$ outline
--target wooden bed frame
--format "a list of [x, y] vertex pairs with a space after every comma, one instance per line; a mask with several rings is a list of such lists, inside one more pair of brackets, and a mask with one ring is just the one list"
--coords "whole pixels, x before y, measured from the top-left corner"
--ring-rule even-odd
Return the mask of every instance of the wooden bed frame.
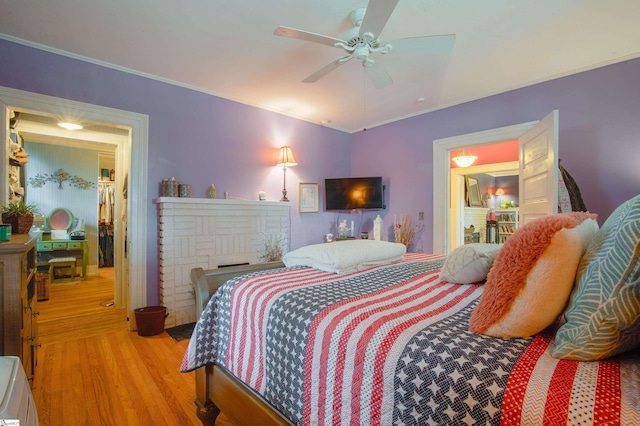
[[[234, 425], [292, 425], [290, 421], [277, 412], [273, 407], [254, 391], [241, 382], [223, 367], [216, 364], [200, 368], [195, 371], [196, 383], [196, 397], [195, 401], [198, 418], [206, 425], [213, 426], [218, 415], [222, 412]], [[282, 261], [271, 262], [208, 270], [197, 268], [191, 270], [191, 280], [195, 290], [196, 300], [196, 317], [199, 318], [211, 296], [227, 281], [238, 276], [253, 272], [284, 267]]]

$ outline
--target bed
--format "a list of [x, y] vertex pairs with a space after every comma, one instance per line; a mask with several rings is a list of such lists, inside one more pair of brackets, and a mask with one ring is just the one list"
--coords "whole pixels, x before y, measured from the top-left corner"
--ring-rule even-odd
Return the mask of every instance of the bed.
[[[196, 371], [196, 404], [203, 424], [213, 424], [220, 411], [236, 425], [298, 424], [305, 425], [328, 424], [529, 424], [640, 424], [640, 351], [628, 346], [601, 359], [586, 361], [551, 356], [558, 349], [557, 332], [572, 322], [571, 308], [581, 309], [575, 300], [576, 290], [567, 295], [572, 304], [542, 330], [529, 337], [497, 337], [470, 331], [473, 316], [487, 301], [482, 298], [492, 276], [473, 284], [445, 281], [443, 271], [454, 257], [407, 253], [388, 262], [372, 262], [364, 267], [339, 273], [301, 265], [286, 267], [279, 262], [220, 270], [191, 270], [200, 315], [181, 367], [182, 371]], [[636, 230], [633, 266], [625, 270], [627, 282], [638, 284], [639, 226]], [[591, 244], [587, 241], [577, 257], [575, 269], [587, 275]], [[515, 251], [505, 246], [484, 268]], [[589, 240], [595, 241], [602, 230], [590, 231]], [[630, 331], [631, 341], [639, 333]], [[562, 232], [573, 227], [563, 224]]]

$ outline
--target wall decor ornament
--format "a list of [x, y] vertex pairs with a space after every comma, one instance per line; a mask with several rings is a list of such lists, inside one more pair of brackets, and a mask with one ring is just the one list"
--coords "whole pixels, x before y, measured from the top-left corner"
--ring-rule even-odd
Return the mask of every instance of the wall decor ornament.
[[67, 181], [70, 186], [82, 189], [86, 189], [95, 188], [96, 186], [95, 182], [88, 181], [75, 175], [72, 175], [62, 169], [59, 169], [54, 172], [49, 174], [38, 174], [34, 177], [29, 179], [29, 184], [35, 188], [41, 188], [48, 182], [58, 182], [58, 189], [63, 189], [63, 183]]

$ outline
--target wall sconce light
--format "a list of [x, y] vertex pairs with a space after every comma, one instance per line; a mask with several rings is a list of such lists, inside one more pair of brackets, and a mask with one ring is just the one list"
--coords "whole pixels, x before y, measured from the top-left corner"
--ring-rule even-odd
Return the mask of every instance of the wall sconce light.
[[284, 146], [280, 148], [277, 164], [277, 166], [283, 168], [284, 184], [282, 192], [282, 198], [279, 200], [288, 202], [286, 186], [286, 175], [287, 167], [295, 166], [297, 163], [293, 155], [292, 150], [290, 146]]
[[455, 163], [460, 167], [462, 168], [471, 166], [475, 161], [478, 157], [474, 155], [470, 154], [465, 154], [465, 152], [463, 148], [462, 154], [458, 156], [453, 158], [454, 163]]

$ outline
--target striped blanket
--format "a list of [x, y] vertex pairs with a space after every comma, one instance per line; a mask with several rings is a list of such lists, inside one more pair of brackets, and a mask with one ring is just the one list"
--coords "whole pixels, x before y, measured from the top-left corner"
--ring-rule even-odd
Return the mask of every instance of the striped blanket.
[[251, 274], [230, 281], [214, 294], [198, 322], [181, 366], [184, 372], [212, 363], [220, 364], [259, 393], [284, 416], [297, 425], [359, 424], [363, 425], [486, 424], [526, 425], [605, 424], [640, 424], [640, 354], [635, 352], [600, 362], [586, 363], [556, 360], [549, 355], [554, 330], [550, 329], [531, 339], [503, 340], [471, 333], [467, 330], [469, 317], [481, 294], [483, 286], [451, 284], [438, 279], [443, 257], [407, 253], [403, 261], [346, 275], [338, 275], [304, 267], [280, 269]]

